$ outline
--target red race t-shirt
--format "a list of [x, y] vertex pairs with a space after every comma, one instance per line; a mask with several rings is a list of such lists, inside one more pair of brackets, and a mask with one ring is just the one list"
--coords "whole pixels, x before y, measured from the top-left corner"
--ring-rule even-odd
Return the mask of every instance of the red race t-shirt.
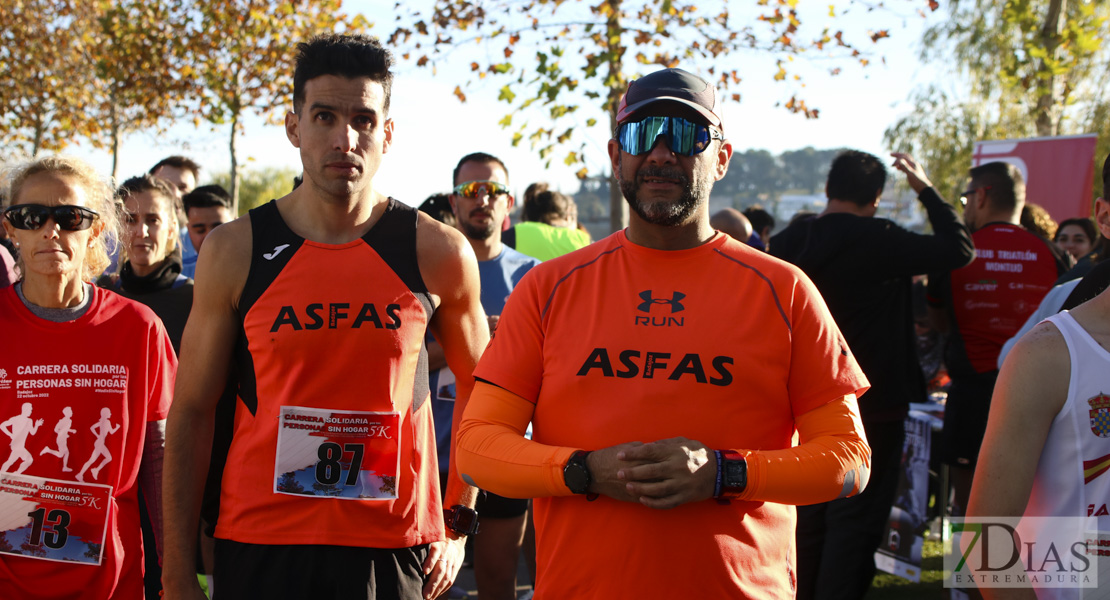
[[[1043, 298], [1053, 286], [1059, 274], [1056, 260], [1045, 241], [1017, 225], [997, 223], [985, 226], [972, 234], [977, 256], [971, 264], [950, 273], [952, 309], [968, 361], [977, 374], [997, 370], [997, 359], [1002, 347], [1037, 308]], [[949, 365], [950, 370], [961, 371], [958, 365]]]
[[0, 558], [0, 598], [141, 598], [143, 594], [143, 550], [140, 530], [137, 482], [147, 423], [167, 418], [177, 361], [162, 323], [148, 307], [94, 286], [88, 311], [73, 322], [55, 323], [34, 316], [10, 287], [0, 291], [0, 417]]

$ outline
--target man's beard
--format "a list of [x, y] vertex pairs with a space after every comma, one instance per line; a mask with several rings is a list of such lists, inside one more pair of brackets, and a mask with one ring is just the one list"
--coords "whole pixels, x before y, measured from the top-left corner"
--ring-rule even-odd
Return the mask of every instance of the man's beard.
[[[643, 220], [654, 225], [667, 226], [676, 226], [686, 222], [697, 209], [702, 200], [708, 197], [709, 189], [703, 183], [696, 180], [692, 181], [679, 168], [649, 167], [645, 166], [638, 171], [632, 181], [620, 180], [620, 187], [623, 195], [630, 208]], [[679, 198], [673, 201], [666, 200], [653, 202], [640, 201], [637, 196], [640, 186], [646, 178], [662, 178], [676, 180], [683, 190]]]
[[460, 225], [463, 232], [468, 238], [483, 241], [489, 239], [497, 229], [501, 228], [501, 223], [490, 219], [489, 223], [485, 226], [475, 225], [468, 221], [461, 221]]

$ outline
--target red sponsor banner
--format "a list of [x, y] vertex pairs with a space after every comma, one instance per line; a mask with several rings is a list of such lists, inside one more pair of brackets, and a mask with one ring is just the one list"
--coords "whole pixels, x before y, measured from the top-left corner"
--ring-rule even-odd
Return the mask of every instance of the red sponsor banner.
[[1020, 170], [1026, 181], [1026, 200], [1041, 205], [1058, 221], [1070, 218], [1091, 216], [1092, 183], [1095, 171], [1094, 159], [1097, 137], [1094, 133], [1085, 135], [975, 142], [971, 166], [997, 161], [1013, 164]]

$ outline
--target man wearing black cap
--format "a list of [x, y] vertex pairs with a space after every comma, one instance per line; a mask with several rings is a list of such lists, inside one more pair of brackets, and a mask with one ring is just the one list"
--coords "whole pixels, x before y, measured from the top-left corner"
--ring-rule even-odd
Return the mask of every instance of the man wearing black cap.
[[[587, 247], [537, 266], [518, 284], [503, 311], [497, 332], [475, 372], [476, 386], [459, 432], [457, 459], [463, 479], [508, 497], [535, 497], [538, 573], [536, 598], [691, 597], [792, 597], [794, 588], [794, 505], [856, 495], [866, 483], [870, 459], [854, 398], [869, 387], [816, 290], [800, 271], [711, 229], [707, 201], [713, 183], [724, 176], [731, 156], [712, 85], [685, 71], [668, 68], [632, 82], [618, 109], [618, 128], [608, 146], [613, 170], [632, 212], [629, 227]], [[530, 420], [535, 428], [532, 442], [523, 436]], [[801, 444], [791, 447], [797, 429]]]

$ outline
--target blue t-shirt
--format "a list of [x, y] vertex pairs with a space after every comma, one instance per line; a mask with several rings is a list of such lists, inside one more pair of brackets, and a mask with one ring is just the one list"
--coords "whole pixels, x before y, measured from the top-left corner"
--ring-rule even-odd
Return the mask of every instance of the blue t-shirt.
[[182, 257], [182, 274], [190, 278], [195, 278], [195, 272], [198, 253], [194, 248], [188, 233], [187, 227], [183, 227], [179, 232], [179, 239]]
[[[501, 254], [496, 258], [478, 263], [481, 287], [481, 303], [487, 315], [499, 315], [503, 309], [509, 295], [524, 275], [540, 261], [517, 251], [504, 245]], [[431, 402], [435, 427], [440, 471], [445, 473], [448, 469], [451, 431], [455, 397], [455, 376], [445, 367], [430, 374]]]

